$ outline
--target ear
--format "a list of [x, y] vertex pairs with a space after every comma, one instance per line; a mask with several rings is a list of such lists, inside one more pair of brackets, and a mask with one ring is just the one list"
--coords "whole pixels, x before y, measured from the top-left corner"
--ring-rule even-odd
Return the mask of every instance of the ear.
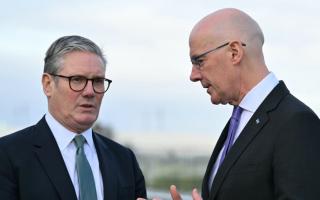
[[52, 93], [54, 85], [54, 81], [52, 77], [53, 76], [51, 76], [47, 73], [43, 73], [42, 78], [42, 84], [43, 90], [46, 96], [49, 97], [53, 94]]
[[243, 44], [241, 42], [237, 41], [233, 41], [229, 43], [230, 50], [231, 60], [234, 65], [239, 64], [241, 61], [244, 55], [244, 53]]

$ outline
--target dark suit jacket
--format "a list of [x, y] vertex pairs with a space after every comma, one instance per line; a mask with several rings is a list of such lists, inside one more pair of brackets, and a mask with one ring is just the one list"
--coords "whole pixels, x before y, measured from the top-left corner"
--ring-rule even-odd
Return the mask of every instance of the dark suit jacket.
[[230, 150], [224, 161], [218, 170], [214, 180], [210, 192], [208, 188], [208, 180], [214, 163], [225, 141], [229, 124], [226, 125], [215, 147], [209, 162], [204, 178], [202, 186], [202, 196], [204, 200], [272, 200], [276, 199], [305, 200], [313, 200], [320, 199], [320, 123], [319, 119], [313, 111], [289, 93], [284, 83], [281, 81], [266, 98], [253, 115]]
[[[0, 200], [76, 200], [76, 194], [61, 154], [53, 135], [44, 118], [42, 118], [37, 124], [7, 136], [0, 139]], [[104, 200], [134, 200], [138, 197], [146, 197], [145, 180], [132, 151], [100, 135], [93, 133], [93, 137], [97, 152], [103, 181], [104, 191]]]

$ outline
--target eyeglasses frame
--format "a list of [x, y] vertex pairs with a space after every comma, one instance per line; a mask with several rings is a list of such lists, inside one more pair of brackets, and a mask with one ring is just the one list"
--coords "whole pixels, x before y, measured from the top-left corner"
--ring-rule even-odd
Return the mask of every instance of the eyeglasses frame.
[[[52, 76], [64, 78], [68, 79], [69, 83], [69, 86], [72, 91], [79, 92], [83, 91], [87, 85], [89, 80], [91, 81], [92, 85], [92, 87], [95, 93], [100, 94], [102, 94], [106, 92], [109, 88], [112, 82], [112, 80], [102, 77], [100, 78], [91, 78], [91, 79], [84, 76], [78, 75], [70, 76], [66, 76], [58, 74], [48, 73], [48, 74]], [[78, 77], [85, 78], [86, 80], [86, 82], [84, 86], [81, 90], [76, 90], [71, 87], [71, 82], [72, 78], [75, 78], [73, 77]], [[93, 84], [95, 79], [103, 79], [108, 82], [108, 86], [105, 90], [104, 92], [100, 92], [96, 91], [96, 90]]]
[[[191, 63], [194, 65], [196, 65], [200, 67], [201, 63], [200, 64], [199, 59], [210, 53], [215, 51], [226, 46], [230, 44], [232, 42], [227, 42], [215, 48], [209, 50], [205, 52], [200, 54], [201, 55], [192, 56], [191, 59]], [[246, 46], [246, 44], [241, 42], [242, 47], [243, 46]]]

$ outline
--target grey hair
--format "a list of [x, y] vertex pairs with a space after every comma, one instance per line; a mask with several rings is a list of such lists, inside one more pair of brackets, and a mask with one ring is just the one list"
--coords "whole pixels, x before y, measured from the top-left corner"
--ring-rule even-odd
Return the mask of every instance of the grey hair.
[[103, 67], [104, 71], [107, 63], [102, 51], [95, 43], [88, 39], [80, 36], [74, 35], [70, 36], [65, 36], [58, 39], [53, 43], [51, 45], [47, 51], [46, 54], [44, 61], [44, 73], [57, 73], [60, 69], [62, 65], [63, 59], [65, 55], [71, 52], [78, 51], [85, 52], [89, 52], [95, 54], [100, 57], [103, 63]]

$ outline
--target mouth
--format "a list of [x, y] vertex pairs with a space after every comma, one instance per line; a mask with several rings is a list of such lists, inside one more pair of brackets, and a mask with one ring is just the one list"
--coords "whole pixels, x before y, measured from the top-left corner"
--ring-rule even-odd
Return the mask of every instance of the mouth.
[[202, 86], [205, 90], [206, 88], [208, 93], [209, 87], [209, 85], [202, 84]]
[[206, 91], [210, 96], [212, 92], [213, 91], [211, 85], [206, 85], [205, 84], [204, 89], [206, 89]]
[[204, 82], [200, 81], [202, 82], [200, 82], [203, 88], [209, 88], [210, 85], [208, 83]]
[[87, 104], [81, 104], [80, 107], [86, 109], [93, 109], [96, 107], [92, 104], [91, 104], [85, 103]]

